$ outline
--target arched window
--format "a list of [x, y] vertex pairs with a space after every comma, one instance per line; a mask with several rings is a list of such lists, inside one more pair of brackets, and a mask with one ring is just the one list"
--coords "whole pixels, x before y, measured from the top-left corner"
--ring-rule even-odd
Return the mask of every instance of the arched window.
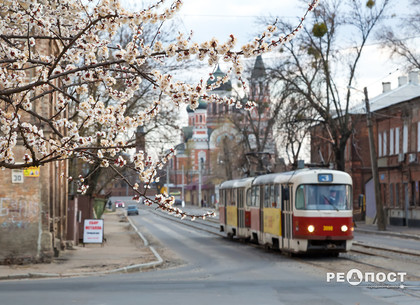
[[201, 164], [204, 165], [206, 161], [206, 152], [204, 151], [200, 151], [198, 154], [198, 158], [199, 162], [203, 163]]

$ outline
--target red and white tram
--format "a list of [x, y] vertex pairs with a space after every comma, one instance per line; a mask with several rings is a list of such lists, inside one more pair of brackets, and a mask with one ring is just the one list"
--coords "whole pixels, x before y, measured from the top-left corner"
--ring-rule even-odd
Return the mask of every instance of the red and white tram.
[[348, 174], [341, 171], [321, 169], [303, 169], [297, 171], [269, 174], [256, 177], [227, 181], [221, 184], [219, 189], [220, 201], [219, 209], [220, 229], [229, 236], [247, 239], [292, 253], [319, 252], [328, 252], [335, 254], [349, 250], [353, 239], [352, 180]]

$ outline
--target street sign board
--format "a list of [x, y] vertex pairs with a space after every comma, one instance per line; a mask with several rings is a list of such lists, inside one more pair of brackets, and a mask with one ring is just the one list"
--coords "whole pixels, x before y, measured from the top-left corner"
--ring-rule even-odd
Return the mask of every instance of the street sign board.
[[104, 228], [102, 219], [85, 219], [84, 223], [83, 242], [84, 243], [102, 243], [103, 241], [103, 232]]

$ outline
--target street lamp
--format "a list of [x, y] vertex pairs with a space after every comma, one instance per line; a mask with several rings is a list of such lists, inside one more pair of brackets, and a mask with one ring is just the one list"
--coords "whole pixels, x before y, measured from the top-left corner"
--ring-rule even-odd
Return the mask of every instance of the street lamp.
[[[370, 107], [367, 88], [365, 86], [363, 90], [365, 99], [366, 113], [367, 125], [368, 129], [368, 133], [370, 152], [372, 175], [374, 183], [374, 188], [376, 205], [377, 225], [379, 231], [385, 231], [386, 229], [385, 213], [384, 212], [380, 190], [379, 176], [375, 145], [374, 144], [372, 116], [370, 111]], [[350, 86], [346, 88], [362, 92], [362, 91]]]
[[198, 172], [199, 176], [198, 196], [198, 206], [204, 207], [203, 206], [201, 199], [202, 201], [202, 166], [203, 160], [201, 157], [199, 160], [199, 168]]

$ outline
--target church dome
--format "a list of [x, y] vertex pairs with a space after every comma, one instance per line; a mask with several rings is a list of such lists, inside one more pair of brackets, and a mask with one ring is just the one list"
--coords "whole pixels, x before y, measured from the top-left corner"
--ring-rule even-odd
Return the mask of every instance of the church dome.
[[[210, 79], [210, 77], [207, 81], [207, 85], [210, 85], [215, 83], [218, 79], [218, 78], [222, 78], [227, 74], [225, 74], [221, 71], [219, 66], [217, 66], [217, 68], [215, 72], [213, 74], [214, 79]], [[220, 86], [220, 87], [214, 89], [213, 91], [231, 91], [232, 89], [232, 85], [230, 80], [228, 81]]]
[[[203, 109], [207, 109], [207, 102], [206, 102], [200, 98], [199, 100], [199, 104], [197, 108], [195, 110]], [[190, 106], [187, 106], [187, 111], [188, 113], [192, 113], [195, 111], [193, 110], [192, 110]]]

